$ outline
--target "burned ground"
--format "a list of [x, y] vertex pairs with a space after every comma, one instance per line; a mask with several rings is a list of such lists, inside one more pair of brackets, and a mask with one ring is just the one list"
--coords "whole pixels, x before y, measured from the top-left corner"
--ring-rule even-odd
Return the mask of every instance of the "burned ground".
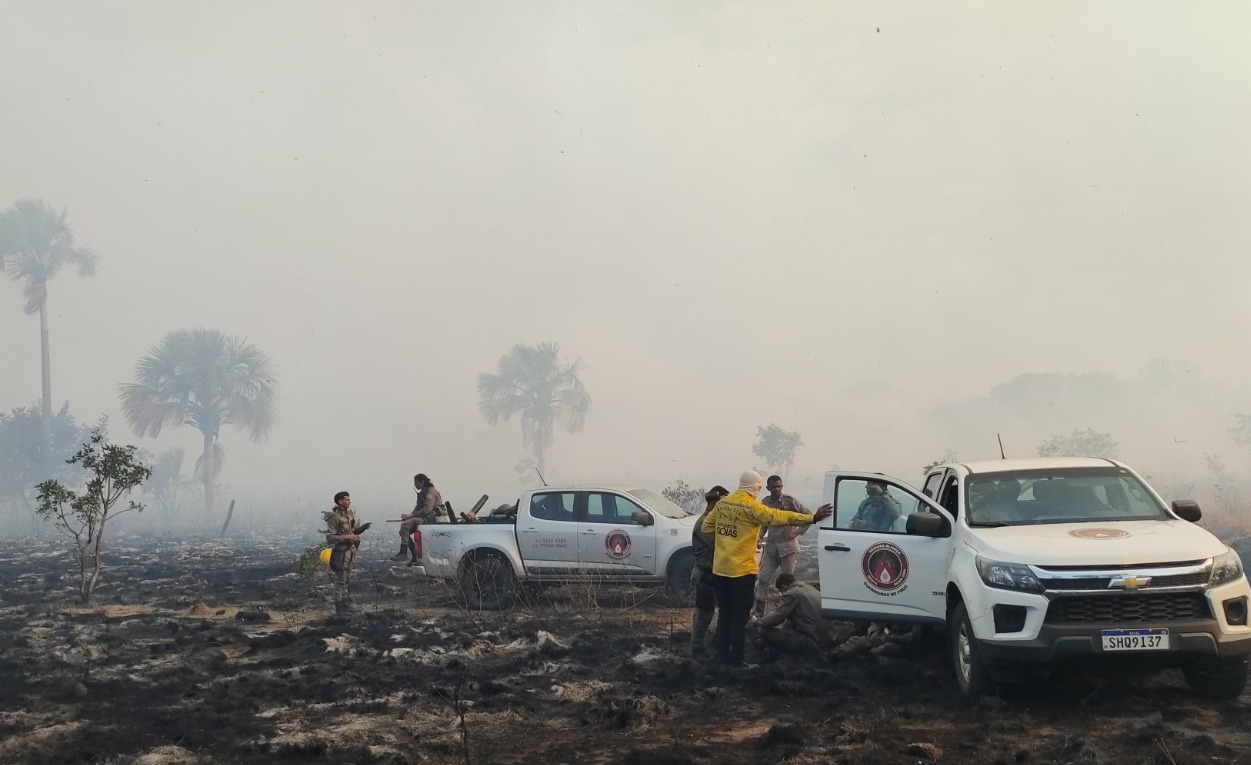
[[310, 577], [295, 570], [305, 541], [261, 536], [220, 541], [158, 542], [119, 538], [109, 551], [107, 575], [93, 608], [78, 608], [63, 544], [28, 540], [0, 545], [0, 679], [0, 763], [112, 763], [116, 765], [216, 765], [220, 763], [718, 763], [915, 763], [921, 761], [1009, 763], [1251, 763], [1251, 695], [1229, 703], [1192, 699], [1179, 673], [1067, 673], [975, 704], [959, 698], [939, 638], [921, 643], [902, 656], [854, 655], [824, 668], [789, 659], [731, 676], [687, 659], [689, 613], [649, 589], [561, 587], [505, 613], [466, 611], [445, 586], [424, 582], [383, 560], [391, 550], [367, 547], [354, 588], [360, 614], [348, 621], [333, 620], [325, 572]]

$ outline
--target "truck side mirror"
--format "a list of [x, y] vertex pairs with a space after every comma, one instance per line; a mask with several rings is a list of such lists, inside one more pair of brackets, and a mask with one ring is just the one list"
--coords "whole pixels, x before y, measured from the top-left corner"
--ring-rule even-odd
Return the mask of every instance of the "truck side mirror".
[[1171, 504], [1173, 512], [1182, 519], [1191, 522], [1196, 522], [1200, 520], [1202, 516], [1202, 512], [1197, 502], [1193, 500], [1174, 500]]
[[922, 510], [907, 516], [905, 529], [908, 534], [932, 537], [945, 536], [945, 519], [940, 515], [928, 510]]
[[654, 524], [654, 518], [649, 513], [642, 511], [636, 511], [632, 516], [632, 521], [638, 525], [646, 527]]

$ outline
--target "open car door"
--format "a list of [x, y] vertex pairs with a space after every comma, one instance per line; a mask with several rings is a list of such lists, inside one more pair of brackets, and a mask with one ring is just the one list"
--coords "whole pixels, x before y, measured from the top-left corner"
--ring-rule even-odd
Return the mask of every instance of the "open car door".
[[[945, 588], [952, 547], [953, 515], [900, 479], [874, 473], [831, 473], [826, 475], [824, 502], [834, 504], [835, 511], [818, 529], [818, 560], [823, 612], [827, 619], [945, 623]], [[921, 526], [930, 533], [916, 533]]]

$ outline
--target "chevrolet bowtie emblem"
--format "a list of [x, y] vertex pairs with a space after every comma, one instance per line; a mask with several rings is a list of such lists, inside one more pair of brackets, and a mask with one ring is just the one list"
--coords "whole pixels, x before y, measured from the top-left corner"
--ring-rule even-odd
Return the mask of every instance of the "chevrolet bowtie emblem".
[[1148, 586], [1152, 581], [1151, 577], [1126, 576], [1112, 579], [1108, 586], [1111, 588], [1121, 588], [1129, 590], [1133, 590]]

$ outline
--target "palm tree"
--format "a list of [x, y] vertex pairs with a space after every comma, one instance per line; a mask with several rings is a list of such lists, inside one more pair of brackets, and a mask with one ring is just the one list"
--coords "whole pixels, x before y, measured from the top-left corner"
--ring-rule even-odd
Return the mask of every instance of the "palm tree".
[[216, 481], [222, 469], [225, 454], [218, 442], [221, 428], [230, 425], [247, 430], [252, 441], [260, 441], [266, 437], [276, 419], [274, 375], [270, 358], [243, 338], [227, 336], [216, 330], [195, 329], [171, 332], [136, 365], [137, 382], [120, 386], [123, 413], [138, 435], [158, 436], [164, 426], [191, 425], [203, 435], [203, 450], [195, 465], [195, 475], [204, 485], [206, 516], [212, 513]]
[[50, 458], [52, 410], [51, 405], [50, 353], [47, 304], [48, 284], [62, 266], [69, 265], [76, 267], [80, 276], [94, 276], [100, 257], [89, 249], [74, 247], [74, 235], [66, 223], [67, 210], [57, 211], [43, 200], [22, 199], [0, 214], [0, 270], [6, 270], [14, 281], [24, 281], [25, 314], [39, 314], [41, 347], [43, 438], [43, 455], [45, 464]]
[[580, 378], [581, 359], [562, 365], [559, 359], [559, 349], [557, 343], [547, 342], [532, 346], [518, 344], [498, 361], [498, 374], [485, 373], [478, 375], [477, 386], [480, 399], [479, 408], [488, 424], [493, 426], [502, 420], [507, 421], [514, 415], [520, 415], [523, 445], [531, 449], [540, 474], [545, 468], [544, 454], [553, 442], [555, 426], [559, 423], [570, 433], [579, 431], [583, 427], [590, 399]]

